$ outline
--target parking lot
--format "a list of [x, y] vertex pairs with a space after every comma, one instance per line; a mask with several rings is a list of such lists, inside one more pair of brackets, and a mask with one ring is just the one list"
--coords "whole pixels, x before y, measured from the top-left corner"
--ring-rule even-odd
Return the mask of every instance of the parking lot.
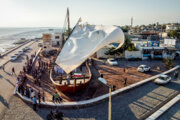
[[[155, 60], [149, 61], [151, 60], [137, 61], [128, 61], [124, 59], [119, 59], [121, 60], [116, 60], [118, 61], [118, 65], [116, 66], [108, 65], [110, 64], [106, 63], [106, 60], [95, 60], [95, 66], [99, 73], [104, 75], [104, 78], [109, 84], [117, 86], [116, 87], [116, 89], [118, 89], [140, 81], [145, 79], [163, 72], [167, 70], [164, 66], [161, 60]], [[139, 65], [146, 65], [152, 68], [150, 72], [141, 73], [143, 72], [138, 72], [137, 69]], [[127, 79], [126, 85], [125, 83], [125, 79]]]

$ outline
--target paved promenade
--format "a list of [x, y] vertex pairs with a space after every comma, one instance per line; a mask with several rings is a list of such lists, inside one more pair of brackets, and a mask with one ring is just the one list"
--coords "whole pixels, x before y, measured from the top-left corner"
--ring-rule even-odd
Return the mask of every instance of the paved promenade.
[[[11, 76], [11, 71], [13, 66], [15, 69], [16, 74], [18, 74], [22, 69], [25, 62], [26, 56], [27, 55], [29, 56], [39, 49], [37, 44], [38, 44], [37, 42], [33, 43], [34, 42], [31, 42], [24, 46], [31, 45], [28, 47], [32, 48], [28, 51], [24, 53], [26, 54], [21, 55], [16, 61], [12, 62], [8, 62], [5, 66], [5, 73], [1, 68], [0, 71], [0, 109], [1, 107], [0, 112], [0, 119], [3, 114], [5, 110], [5, 109], [9, 109], [9, 105], [11, 98], [15, 97], [13, 95], [14, 88], [16, 84], [16, 76]], [[8, 58], [12, 55], [16, 53], [23, 48], [23, 46], [9, 54], [3, 58], [0, 58], [1, 63], [2, 65], [2, 61], [6, 61], [6, 59], [10, 60]]]

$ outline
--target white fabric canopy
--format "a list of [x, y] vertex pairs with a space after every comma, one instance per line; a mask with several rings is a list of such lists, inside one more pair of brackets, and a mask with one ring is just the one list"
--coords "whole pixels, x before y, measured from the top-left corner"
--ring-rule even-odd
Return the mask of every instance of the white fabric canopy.
[[98, 25], [100, 26], [94, 25], [76, 25], [71, 35], [64, 45], [64, 46], [61, 51], [56, 60], [56, 62], [67, 74], [82, 64], [85, 60], [96, 52], [100, 49], [107, 45], [111, 43], [120, 43], [118, 47], [117, 48], [121, 47], [124, 42], [124, 35], [121, 29], [117, 27], [113, 26], [106, 26]]

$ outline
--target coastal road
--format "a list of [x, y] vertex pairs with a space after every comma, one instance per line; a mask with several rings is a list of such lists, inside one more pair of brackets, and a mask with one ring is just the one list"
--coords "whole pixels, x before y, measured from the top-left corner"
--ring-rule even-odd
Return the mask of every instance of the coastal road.
[[33, 41], [19, 48], [6, 56], [2, 59], [0, 59], [0, 61], [9, 59], [10, 56], [16, 53], [24, 47], [27, 46], [31, 47], [30, 48], [30, 50], [26, 52], [17, 59], [16, 61], [12, 62], [8, 62], [5, 66], [5, 73], [1, 68], [0, 71], [0, 120], [2, 115], [3, 116], [5, 110], [10, 109], [9, 105], [11, 100], [14, 96], [13, 95], [14, 88], [16, 84], [16, 76], [12, 76], [11, 73], [12, 67], [14, 67], [17, 75], [22, 69], [26, 60], [26, 55], [31, 56], [29, 55], [34, 54], [35, 50], [37, 52], [39, 50], [38, 43]]
[[[15, 50], [4, 56], [2, 57], [4, 58], [0, 58], [0, 66], [7, 62], [10, 58], [11, 56], [17, 53], [18, 53], [19, 50], [23, 50], [21, 49], [25, 47], [25, 46], [29, 46], [33, 45], [35, 41], [30, 41], [30, 42], [22, 46]], [[36, 43], [37, 43], [37, 42], [36, 41]]]
[[[157, 85], [152, 82], [146, 84], [112, 98], [112, 120], [133, 120], [140, 119], [147, 115], [149, 113], [154, 110], [158, 107], [159, 109], [159, 105], [165, 101], [180, 92], [180, 79], [177, 79], [163, 86], [161, 86]], [[16, 120], [28, 120], [33, 119], [37, 120], [46, 119], [47, 114], [50, 112], [51, 108], [41, 108], [36, 112], [35, 113], [32, 109], [32, 105], [30, 105], [24, 102], [19, 98], [15, 96], [13, 96], [9, 102], [7, 104], [8, 107], [2, 117], [3, 120], [7, 120], [11, 119]], [[107, 100], [99, 103], [90, 107], [85, 108], [65, 109], [60, 108], [58, 109], [64, 113], [64, 119], [67, 120], [107, 120], [108, 118], [108, 102]]]

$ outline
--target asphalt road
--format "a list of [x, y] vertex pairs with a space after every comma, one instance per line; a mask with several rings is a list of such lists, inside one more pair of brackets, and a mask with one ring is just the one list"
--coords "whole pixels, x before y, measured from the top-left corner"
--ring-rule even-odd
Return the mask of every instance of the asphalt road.
[[[142, 118], [150, 112], [158, 107], [158, 105], [162, 103], [176, 94], [180, 91], [180, 79], [174, 80], [170, 83], [166, 85], [162, 86], [157, 85], [152, 82], [148, 83], [144, 85], [112, 98], [112, 120], [134, 120]], [[6, 72], [0, 71], [0, 119], [5, 120], [37, 120], [46, 119], [47, 114], [49, 113], [52, 108], [38, 108], [38, 111], [36, 112], [32, 110], [32, 106], [24, 102], [19, 98], [13, 95], [14, 85], [15, 87], [15, 81], [16, 77], [10, 75], [12, 66], [13, 68], [14, 66], [17, 74], [23, 67], [25, 60], [25, 55], [21, 57], [16, 61], [8, 63], [5, 68]], [[63, 112], [65, 120], [108, 120], [108, 101], [106, 100], [90, 107], [85, 108], [63, 109], [59, 108], [59, 110]], [[29, 47], [33, 48], [25, 54], [30, 55], [38, 50], [37, 43], [35, 43]]]
[[157, 119], [159, 120], [166, 120], [164, 119], [173, 120], [179, 120], [180, 118], [180, 101], [178, 102], [174, 105], [166, 112], [161, 116]]

